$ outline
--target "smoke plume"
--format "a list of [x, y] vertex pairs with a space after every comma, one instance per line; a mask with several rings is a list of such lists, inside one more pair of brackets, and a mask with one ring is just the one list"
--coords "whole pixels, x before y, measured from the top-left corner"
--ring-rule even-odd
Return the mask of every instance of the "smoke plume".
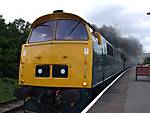
[[140, 41], [135, 38], [131, 36], [121, 36], [121, 34], [116, 28], [112, 26], [108, 26], [104, 25], [101, 27], [97, 27], [96, 25], [92, 25], [97, 31], [101, 33], [101, 35], [105, 37], [105, 39], [106, 39], [117, 48], [123, 52], [125, 55], [127, 60], [128, 59], [139, 60], [139, 56], [143, 53], [143, 49], [141, 43], [140, 45]]

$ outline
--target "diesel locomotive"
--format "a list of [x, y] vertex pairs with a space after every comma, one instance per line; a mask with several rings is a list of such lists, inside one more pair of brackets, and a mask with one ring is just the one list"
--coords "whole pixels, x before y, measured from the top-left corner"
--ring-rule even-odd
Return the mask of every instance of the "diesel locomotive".
[[67, 109], [71, 108], [69, 112], [72, 113], [76, 113], [80, 112], [81, 108], [85, 106], [91, 99], [94, 91], [94, 88], [113, 76], [120, 71], [124, 69], [124, 63], [123, 54], [119, 51], [98, 32], [87, 22], [79, 16], [61, 11], [55, 11], [51, 14], [45, 15], [35, 20], [31, 26], [31, 33], [30, 33], [26, 43], [22, 45], [22, 49], [20, 61], [19, 76], [19, 82], [20, 88], [15, 91], [15, 95], [17, 98], [24, 99], [24, 109], [40, 113], [68, 113]]

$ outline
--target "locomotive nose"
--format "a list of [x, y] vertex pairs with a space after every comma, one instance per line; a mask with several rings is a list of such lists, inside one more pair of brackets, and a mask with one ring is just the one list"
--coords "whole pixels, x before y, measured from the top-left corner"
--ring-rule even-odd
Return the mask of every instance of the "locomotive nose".
[[[23, 46], [23, 50], [26, 50], [25, 54], [27, 55], [23, 56], [23, 52], [20, 66], [19, 77], [19, 84], [29, 86], [27, 85], [36, 86], [56, 87], [91, 87], [91, 84], [87, 82], [91, 81], [90, 80], [90, 76], [91, 71], [89, 67], [91, 66], [91, 60], [90, 60], [92, 57], [90, 53], [91, 53], [87, 42], [79, 42], [75, 41], [75, 42], [66, 41], [64, 42], [49, 42], [44, 44], [38, 43], [40, 44], [26, 45]], [[84, 76], [84, 81], [83, 79]]]

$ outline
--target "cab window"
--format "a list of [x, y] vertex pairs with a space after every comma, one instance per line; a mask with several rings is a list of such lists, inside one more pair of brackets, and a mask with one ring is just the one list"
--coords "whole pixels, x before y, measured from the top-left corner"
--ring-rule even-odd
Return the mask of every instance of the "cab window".
[[108, 55], [113, 56], [113, 49], [107, 42], [107, 47]]
[[95, 51], [98, 55], [102, 55], [102, 48], [98, 43], [98, 39], [95, 35], [94, 36], [92, 32], [92, 37], [93, 45], [94, 53]]
[[88, 38], [88, 33], [87, 33], [85, 25], [80, 22], [82, 21], [67, 19], [69, 20], [65, 19], [67, 20], [58, 20], [57, 23], [56, 36], [56, 40], [82, 40], [80, 41], [85, 40], [89, 39]]

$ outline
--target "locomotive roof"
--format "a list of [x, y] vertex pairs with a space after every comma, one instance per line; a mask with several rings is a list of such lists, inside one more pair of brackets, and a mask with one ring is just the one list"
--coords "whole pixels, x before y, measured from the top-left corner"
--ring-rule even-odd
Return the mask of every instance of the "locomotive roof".
[[74, 14], [70, 13], [58, 12], [59, 13], [54, 13], [45, 15], [38, 18], [32, 23], [31, 27], [34, 28], [40, 24], [47, 21], [57, 19], [73, 19], [81, 21], [81, 22], [86, 24], [94, 30], [92, 31], [96, 31], [91, 24], [86, 21], [80, 17]]

